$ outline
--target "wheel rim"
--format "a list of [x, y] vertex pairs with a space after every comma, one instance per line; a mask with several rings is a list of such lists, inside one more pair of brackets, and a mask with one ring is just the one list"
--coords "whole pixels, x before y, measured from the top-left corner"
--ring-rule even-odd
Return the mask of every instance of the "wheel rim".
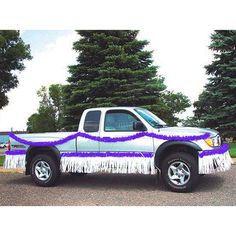
[[180, 185], [178, 186], [184, 185], [189, 181], [191, 173], [189, 168], [184, 162], [180, 161], [176, 161], [171, 164], [168, 169], [168, 176], [171, 182], [175, 184], [176, 185]]
[[35, 166], [35, 174], [39, 180], [44, 181], [48, 180], [51, 174], [51, 169], [48, 163], [44, 161], [39, 161]]

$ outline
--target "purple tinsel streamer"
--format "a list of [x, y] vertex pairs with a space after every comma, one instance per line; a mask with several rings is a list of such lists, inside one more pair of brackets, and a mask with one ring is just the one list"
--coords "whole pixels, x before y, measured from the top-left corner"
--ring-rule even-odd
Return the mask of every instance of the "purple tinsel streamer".
[[[115, 157], [142, 157], [149, 158], [153, 157], [153, 154], [155, 153], [149, 152], [64, 152], [66, 153], [61, 153], [61, 157], [84, 157], [82, 158], [91, 157], [106, 157], [110, 156]], [[220, 147], [215, 149], [209, 150], [205, 150], [200, 153], [199, 156], [201, 158], [204, 156], [206, 156], [218, 154], [222, 154], [228, 151], [229, 147], [229, 145], [228, 144], [224, 144]], [[13, 150], [9, 151], [6, 151], [5, 154], [8, 155], [19, 155], [26, 154], [26, 151], [24, 150]]]
[[9, 151], [5, 151], [5, 154], [8, 155], [25, 155], [26, 153], [26, 151], [24, 150], [11, 150]]
[[60, 145], [64, 143], [74, 139], [78, 137], [86, 138], [94, 141], [111, 143], [118, 142], [124, 142], [134, 140], [143, 137], [149, 137], [157, 139], [167, 140], [178, 141], [192, 141], [204, 139], [208, 138], [210, 136], [209, 132], [201, 135], [191, 136], [169, 136], [157, 134], [156, 133], [140, 132], [133, 135], [128, 136], [124, 137], [103, 137], [93, 136], [85, 133], [79, 132], [78, 132], [74, 134], [56, 141], [48, 142], [35, 142], [26, 140], [16, 136], [14, 133], [9, 133], [9, 137], [10, 137], [20, 143], [31, 146], [51, 146]]
[[224, 144], [219, 148], [218, 148], [210, 150], [205, 150], [200, 153], [199, 156], [201, 158], [204, 156], [206, 156], [218, 154], [222, 154], [228, 151], [229, 150], [229, 146], [228, 144]]
[[151, 158], [153, 157], [153, 153], [151, 152], [74, 152], [66, 152], [68, 153], [63, 153], [62, 152], [61, 157], [96, 157], [138, 157]]
[[[61, 157], [100, 157], [137, 157], [152, 158], [153, 156], [153, 152], [63, 152], [65, 153], [61, 153]], [[6, 151], [5, 154], [8, 155], [21, 155], [26, 154], [26, 151], [24, 150], [13, 150], [9, 151]]]

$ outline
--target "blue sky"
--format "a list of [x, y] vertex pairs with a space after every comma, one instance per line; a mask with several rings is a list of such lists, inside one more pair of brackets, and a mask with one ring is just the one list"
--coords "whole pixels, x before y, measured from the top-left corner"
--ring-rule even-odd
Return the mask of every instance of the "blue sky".
[[39, 52], [45, 50], [46, 45], [56, 41], [56, 39], [63, 36], [71, 33], [73, 31], [69, 30], [27, 30], [22, 32], [21, 36], [25, 43], [30, 44], [32, 54], [38, 53]]

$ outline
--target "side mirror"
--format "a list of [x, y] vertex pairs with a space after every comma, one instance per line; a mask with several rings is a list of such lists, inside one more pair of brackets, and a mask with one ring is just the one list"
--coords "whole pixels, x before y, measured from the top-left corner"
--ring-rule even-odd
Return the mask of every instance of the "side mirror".
[[137, 122], [133, 122], [133, 130], [138, 131], [146, 131], [147, 130], [143, 123], [140, 121], [135, 121]]

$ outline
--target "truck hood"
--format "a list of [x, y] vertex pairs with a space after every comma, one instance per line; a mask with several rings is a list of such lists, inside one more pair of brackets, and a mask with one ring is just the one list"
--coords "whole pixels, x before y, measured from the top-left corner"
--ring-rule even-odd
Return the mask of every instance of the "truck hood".
[[215, 130], [203, 128], [187, 127], [164, 127], [159, 129], [155, 132], [155, 133], [172, 136], [178, 135], [180, 136], [184, 136], [201, 135], [206, 133], [210, 133], [211, 138], [212, 137], [217, 135], [219, 133]]

